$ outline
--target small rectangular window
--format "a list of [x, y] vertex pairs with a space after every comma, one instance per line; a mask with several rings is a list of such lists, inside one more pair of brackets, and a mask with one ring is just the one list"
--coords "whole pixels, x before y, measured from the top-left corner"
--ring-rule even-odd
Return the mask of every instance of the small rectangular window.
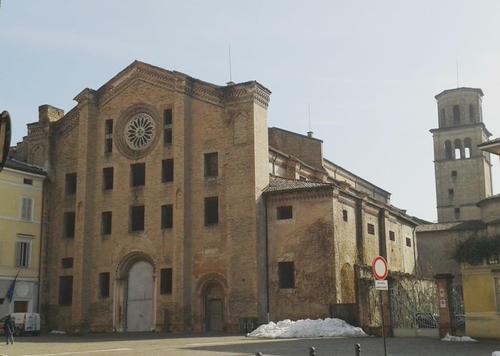
[[211, 225], [218, 224], [219, 218], [219, 216], [218, 197], [209, 197], [205, 198], [204, 210], [205, 214], [205, 226]]
[[109, 120], [105, 120], [105, 136], [113, 134], [113, 120], [111, 119], [107, 119]]
[[111, 190], [113, 189], [114, 179], [114, 168], [112, 167], [105, 167], [107, 168], [103, 168], [103, 190]]
[[172, 125], [172, 121], [173, 116], [172, 113], [172, 109], [167, 109], [165, 110], [164, 111], [164, 126], [166, 127]]
[[166, 229], [173, 228], [173, 205], [162, 205], [161, 208], [161, 225], [162, 229]]
[[294, 262], [279, 262], [278, 264], [279, 280], [279, 287], [282, 289], [286, 289], [295, 288]]
[[406, 237], [406, 245], [407, 247], [411, 247], [412, 246], [411, 239], [412, 238]]
[[375, 233], [375, 228], [373, 224], [368, 223], [367, 226], [368, 235], [369, 234], [374, 235]]
[[454, 214], [456, 219], [459, 219], [460, 217], [460, 208], [454, 208]]
[[343, 209], [342, 213], [343, 217], [343, 221], [347, 222], [348, 220], [348, 211], [344, 209]]
[[145, 184], [145, 163], [134, 163], [136, 164], [131, 164], [131, 186], [133, 187], [144, 186]]
[[281, 206], [277, 207], [277, 219], [279, 220], [292, 219], [293, 217], [293, 207], [291, 206]]
[[22, 204], [21, 209], [21, 218], [22, 220], [31, 221], [33, 220], [33, 200], [32, 198], [22, 197], [21, 204]]
[[16, 241], [16, 267], [26, 268], [30, 267], [31, 249], [31, 241], [22, 240], [20, 241]]
[[166, 269], [161, 269], [160, 293], [163, 294], [171, 294], [172, 292], [172, 269], [170, 268], [164, 268]]
[[164, 144], [167, 145], [172, 144], [173, 139], [172, 132], [172, 128], [165, 128], [164, 131]]
[[172, 109], [167, 109], [165, 110], [164, 111], [164, 127], [163, 131], [164, 135], [163, 136], [163, 140], [165, 145], [169, 145], [172, 144], [172, 130], [173, 116]]
[[453, 108], [453, 120], [455, 124], [461, 123], [460, 122], [460, 109], [458, 105], [454, 105]]
[[100, 297], [103, 298], [109, 297], [110, 285], [110, 273], [108, 272], [102, 272], [104, 273], [99, 273], [99, 285]]
[[130, 224], [132, 233], [133, 232], [142, 231], [144, 230], [144, 216], [145, 210], [144, 206], [134, 206], [130, 208], [131, 224]]
[[451, 189], [448, 189], [448, 195], [451, 197], [453, 197], [454, 193], [454, 189], [453, 188], [449, 188]]
[[456, 176], [458, 175], [456, 170], [454, 170], [451, 172], [451, 176], [454, 178], [458, 177]]
[[113, 119], [109, 119], [105, 121], [105, 138], [104, 149], [105, 153], [111, 153], [113, 149]]
[[162, 182], [173, 182], [174, 176], [174, 163], [173, 159], [164, 159], [166, 160], [162, 160]]
[[389, 231], [389, 237], [390, 241], [395, 241], [395, 232], [393, 231]]
[[65, 191], [66, 195], [72, 195], [76, 194], [77, 184], [77, 174], [75, 173], [67, 173], [65, 179]]
[[29, 185], [33, 185], [33, 181], [32, 179], [24, 178], [23, 180], [23, 184]]
[[64, 237], [67, 238], [74, 238], [75, 232], [75, 212], [65, 212], [64, 215]]
[[13, 312], [16, 313], [27, 313], [28, 311], [28, 301], [14, 301], [14, 308]]
[[108, 235], [112, 233], [112, 213], [111, 211], [107, 211], [102, 213], [101, 222], [101, 233], [104, 235]]
[[73, 258], [69, 257], [65, 258], [62, 258], [61, 261], [61, 265], [63, 269], [66, 269], [73, 268]]
[[64, 306], [62, 305], [67, 306], [72, 304], [73, 281], [73, 277], [71, 276], [62, 276], [60, 277], [59, 278], [59, 305]]
[[217, 152], [213, 152], [211, 153], [205, 153], [204, 156], [204, 173], [205, 177], [217, 177], [218, 175], [218, 154]]

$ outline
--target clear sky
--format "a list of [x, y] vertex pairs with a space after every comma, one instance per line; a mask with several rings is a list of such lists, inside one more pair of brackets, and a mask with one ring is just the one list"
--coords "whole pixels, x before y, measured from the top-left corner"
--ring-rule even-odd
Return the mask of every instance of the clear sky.
[[[392, 202], [409, 213], [433, 221], [436, 217], [432, 138], [428, 130], [437, 126], [435, 93], [457, 86], [457, 60], [460, 86], [481, 87], [484, 92], [483, 108], [485, 124], [496, 137], [500, 135], [500, 0], [403, 1], [399, 0], [333, 1], [213, 0], [209, 1], [113, 0], [1, 0], [0, 13], [0, 110], [9, 110], [14, 120], [14, 144], [26, 133], [25, 123], [36, 121], [38, 105], [49, 104], [68, 110], [74, 106], [73, 97], [86, 87], [96, 89], [135, 59], [140, 60], [217, 84], [229, 81], [228, 48], [231, 44], [233, 82], [257, 80], [272, 91], [268, 120], [270, 125], [306, 134], [308, 128], [307, 109], [310, 104], [312, 127], [316, 137], [324, 139], [324, 156], [392, 193]], [[494, 188], [498, 194], [500, 186], [498, 159], [494, 159]]]

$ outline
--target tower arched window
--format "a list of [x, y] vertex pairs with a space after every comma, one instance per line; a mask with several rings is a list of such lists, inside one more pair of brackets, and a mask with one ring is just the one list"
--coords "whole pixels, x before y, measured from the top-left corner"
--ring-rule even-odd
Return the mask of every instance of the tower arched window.
[[441, 108], [439, 114], [439, 121], [440, 127], [444, 127], [446, 125], [445, 110], [444, 108]]
[[446, 159], [453, 159], [452, 146], [451, 141], [447, 140], [446, 142], [445, 140], [445, 155]]
[[471, 156], [471, 147], [472, 149], [471, 143], [471, 139], [467, 137], [467, 138], [464, 139], [464, 158], [470, 158]]
[[460, 110], [459, 105], [454, 105], [453, 108], [453, 120], [454, 124], [459, 124], [460, 122]]
[[471, 123], [475, 122], [474, 111], [474, 106], [473, 104], [469, 104], [469, 115], [470, 121]]
[[463, 155], [462, 154], [462, 147], [460, 139], [456, 139], [454, 142], [454, 158], [457, 160], [462, 159]]

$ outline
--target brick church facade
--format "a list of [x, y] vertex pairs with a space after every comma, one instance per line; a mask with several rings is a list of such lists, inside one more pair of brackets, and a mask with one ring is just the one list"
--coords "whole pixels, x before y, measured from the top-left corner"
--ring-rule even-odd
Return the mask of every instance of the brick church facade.
[[271, 319], [330, 316], [332, 304], [358, 304], [355, 268], [369, 264], [377, 254], [385, 255], [393, 271], [414, 274], [416, 260], [415, 231], [418, 221], [390, 204], [390, 193], [357, 176], [323, 157], [321, 139], [266, 126], [270, 91], [256, 81], [220, 86], [204, 82], [185, 75], [135, 61], [97, 90], [85, 89], [75, 97], [77, 105], [67, 113], [48, 105], [39, 107], [39, 121], [28, 125], [28, 135], [12, 151], [17, 159], [47, 168], [42, 234], [41, 310], [48, 327], [73, 331], [238, 331], [244, 321], [262, 322]]

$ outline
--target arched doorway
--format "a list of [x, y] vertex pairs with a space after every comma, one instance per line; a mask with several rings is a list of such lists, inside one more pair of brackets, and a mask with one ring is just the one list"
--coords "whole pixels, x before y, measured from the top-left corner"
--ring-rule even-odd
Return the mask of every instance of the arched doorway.
[[224, 291], [221, 285], [217, 282], [213, 282], [206, 285], [203, 295], [204, 302], [205, 318], [205, 331], [223, 331], [224, 325]]
[[128, 272], [127, 286], [126, 291], [127, 295], [126, 299], [127, 303], [126, 308], [126, 331], [151, 331], [153, 324], [153, 293], [154, 289], [153, 274], [153, 266], [149, 262], [143, 260], [133, 263]]

